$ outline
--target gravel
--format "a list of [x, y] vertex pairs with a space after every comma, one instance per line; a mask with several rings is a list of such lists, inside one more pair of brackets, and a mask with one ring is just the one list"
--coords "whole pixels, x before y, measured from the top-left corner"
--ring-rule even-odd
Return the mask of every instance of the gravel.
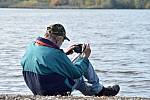
[[40, 96], [26, 95], [0, 95], [0, 100], [150, 100], [150, 98], [135, 97], [121, 97], [117, 96], [107, 97], [101, 96], [103, 97], [86, 96]]

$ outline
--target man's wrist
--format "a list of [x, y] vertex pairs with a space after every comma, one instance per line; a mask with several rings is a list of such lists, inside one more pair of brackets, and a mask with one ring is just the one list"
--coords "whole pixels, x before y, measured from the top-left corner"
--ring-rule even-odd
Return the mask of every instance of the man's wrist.
[[88, 59], [90, 57], [88, 56], [84, 54], [83, 53], [82, 57]]
[[82, 57], [83, 59], [87, 59], [90, 58], [84, 55]]

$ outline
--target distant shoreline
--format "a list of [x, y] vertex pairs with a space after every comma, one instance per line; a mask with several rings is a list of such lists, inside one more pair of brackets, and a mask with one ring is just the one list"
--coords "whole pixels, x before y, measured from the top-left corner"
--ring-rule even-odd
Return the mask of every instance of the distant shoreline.
[[133, 0], [0, 0], [0, 9], [1, 7], [4, 8], [28, 8], [45, 9], [150, 9], [150, 1], [148, 0], [135, 0], [137, 1]]
[[92, 8], [78, 7], [63, 7], [59, 6], [61, 7], [0, 7], [1, 8], [10, 8], [23, 9], [93, 9], [104, 10], [108, 10], [106, 9], [111, 10], [150, 10], [150, 9], [142, 8], [143, 9], [139, 8], [131, 8], [133, 9], [129, 8], [95, 8], [97, 7]]

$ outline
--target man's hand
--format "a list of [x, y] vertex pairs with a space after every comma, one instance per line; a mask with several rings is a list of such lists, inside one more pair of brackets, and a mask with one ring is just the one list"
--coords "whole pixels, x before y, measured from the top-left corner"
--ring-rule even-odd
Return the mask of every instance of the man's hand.
[[83, 45], [85, 49], [84, 48], [83, 54], [84, 52], [84, 56], [82, 57], [88, 58], [89, 58], [89, 57], [91, 53], [90, 45], [89, 44], [85, 44]]
[[[83, 55], [84, 53], [83, 57], [88, 58], [89, 58], [89, 57], [91, 53], [90, 45], [88, 44], [84, 44], [82, 45]], [[70, 55], [74, 53], [73, 49], [74, 49], [76, 45], [75, 44], [70, 46], [65, 50], [65, 53], [68, 55]]]
[[65, 51], [66, 54], [69, 55], [73, 54], [73, 51], [74, 45], [72, 45], [68, 47]]

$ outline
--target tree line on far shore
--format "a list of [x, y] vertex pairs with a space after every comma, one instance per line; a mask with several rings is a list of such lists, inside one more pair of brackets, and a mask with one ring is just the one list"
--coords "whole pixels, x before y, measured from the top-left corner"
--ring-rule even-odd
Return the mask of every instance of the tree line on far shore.
[[50, 3], [48, 4], [55, 6], [68, 5], [76, 7], [91, 8], [113, 8], [120, 9], [118, 8], [123, 9], [142, 9], [146, 8], [146, 9], [150, 8], [150, 0], [46, 0]]
[[66, 8], [91, 8], [108, 9], [149, 9], [150, 7], [150, 0], [0, 0], [0, 7], [29, 7], [33, 7], [50, 8], [60, 7], [61, 9], [61, 7]]

